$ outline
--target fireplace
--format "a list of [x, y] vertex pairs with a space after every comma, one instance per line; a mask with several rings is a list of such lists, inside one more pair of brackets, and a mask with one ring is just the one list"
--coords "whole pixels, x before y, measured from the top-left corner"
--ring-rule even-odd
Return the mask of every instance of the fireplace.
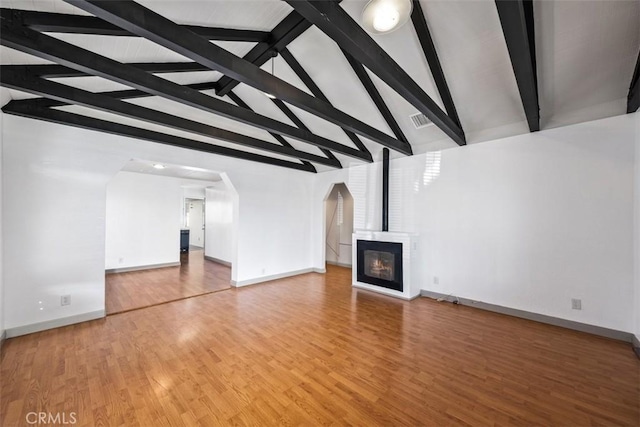
[[403, 265], [402, 258], [403, 252], [402, 243], [365, 240], [357, 240], [357, 282], [366, 283], [401, 292], [403, 292]]
[[357, 230], [352, 235], [352, 259], [356, 261], [356, 268], [352, 268], [352, 282], [355, 287], [395, 297], [410, 300], [420, 295], [419, 271], [418, 246], [418, 237], [417, 233], [389, 232], [389, 149], [383, 148], [382, 203], [382, 231]]

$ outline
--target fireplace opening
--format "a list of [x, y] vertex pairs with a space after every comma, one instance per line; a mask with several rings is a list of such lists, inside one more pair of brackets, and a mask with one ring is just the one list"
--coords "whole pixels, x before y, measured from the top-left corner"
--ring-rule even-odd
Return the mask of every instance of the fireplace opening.
[[403, 292], [402, 251], [402, 243], [372, 241], [362, 240], [357, 240], [357, 281], [367, 283]]
[[392, 253], [380, 251], [366, 250], [364, 252], [364, 263], [365, 275], [385, 280], [393, 280], [394, 276], [394, 257]]

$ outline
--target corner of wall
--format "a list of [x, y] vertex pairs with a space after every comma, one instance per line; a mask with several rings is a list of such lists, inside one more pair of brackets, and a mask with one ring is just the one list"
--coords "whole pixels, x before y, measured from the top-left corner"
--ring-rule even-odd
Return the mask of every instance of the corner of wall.
[[635, 139], [634, 186], [634, 278], [635, 300], [635, 338], [634, 347], [639, 358], [640, 358], [640, 111], [635, 113]]
[[[2, 123], [4, 113], [0, 112], [0, 349], [5, 338], [4, 315], [5, 312], [4, 307], [4, 280], [3, 278], [4, 274], [3, 247], [4, 243], [3, 232], [3, 217], [2, 213], [3, 209], [3, 205], [2, 201], [4, 192], [3, 187], [4, 180], [2, 174], [4, 169], [2, 164], [3, 160], [3, 136], [2, 132], [3, 128]], [[10, 96], [8, 90], [4, 88], [0, 88], [0, 106], [3, 106], [10, 100]]]

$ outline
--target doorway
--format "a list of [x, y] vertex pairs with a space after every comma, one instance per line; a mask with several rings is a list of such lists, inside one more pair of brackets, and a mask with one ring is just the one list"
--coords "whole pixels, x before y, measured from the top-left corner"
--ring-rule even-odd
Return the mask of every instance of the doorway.
[[352, 195], [344, 183], [336, 183], [330, 191], [325, 200], [324, 206], [325, 210], [325, 263], [346, 267], [352, 267], [352, 241], [354, 210], [354, 203]]
[[189, 250], [193, 249], [198, 250], [204, 250], [205, 244], [205, 226], [206, 216], [204, 200], [200, 199], [185, 198], [185, 228], [189, 230]]
[[[230, 289], [232, 271], [230, 266], [212, 262], [205, 259], [205, 243], [216, 241], [205, 237], [206, 206], [206, 189], [220, 181], [220, 174], [207, 173], [207, 180], [197, 180], [183, 176], [194, 171], [182, 166], [165, 165], [162, 177], [155, 173], [143, 173], [139, 171], [143, 163], [137, 160], [130, 170], [122, 170], [107, 184], [105, 218], [105, 310], [108, 315], [219, 291]], [[192, 251], [181, 252], [183, 229], [188, 224]]]

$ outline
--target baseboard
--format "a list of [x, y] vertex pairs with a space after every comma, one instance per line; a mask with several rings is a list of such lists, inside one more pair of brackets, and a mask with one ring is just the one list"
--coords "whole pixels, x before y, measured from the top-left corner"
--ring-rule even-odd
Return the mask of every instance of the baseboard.
[[313, 268], [308, 268], [299, 270], [261, 277], [237, 282], [232, 280], [231, 285], [235, 287], [239, 287], [257, 284], [298, 275], [310, 273], [314, 272], [317, 273], [323, 273], [327, 271], [325, 269]]
[[107, 274], [111, 274], [128, 272], [145, 270], [172, 267], [176, 267], [181, 265], [181, 262], [175, 262], [171, 263], [166, 263], [147, 265], [141, 266], [129, 267], [110, 269], [106, 269], [105, 272]]
[[232, 263], [227, 261], [222, 260], [217, 258], [205, 255], [204, 258], [207, 260], [220, 264], [225, 266], [230, 267], [232, 266]]
[[635, 335], [634, 334], [632, 339], [633, 341], [633, 348], [636, 355], [640, 360], [640, 338], [637, 336]]
[[348, 264], [331, 261], [324, 261], [328, 264], [337, 266], [347, 268], [352, 268], [352, 264]]
[[[455, 297], [459, 302], [459, 304], [473, 307], [502, 314], [508, 315], [538, 322], [566, 328], [631, 343], [635, 337], [632, 333], [602, 327], [578, 322], [541, 314], [526, 311], [473, 300], [464, 298]], [[427, 297], [435, 299], [452, 297], [449, 295], [426, 290], [421, 290], [421, 295]]]
[[5, 332], [7, 338], [11, 338], [32, 333], [74, 324], [92, 320], [100, 319], [105, 317], [105, 309], [92, 312], [84, 313], [63, 318], [55, 319], [48, 321], [31, 324], [7, 329]]
[[352, 283], [352, 287], [358, 289], [358, 291], [363, 291], [382, 296], [394, 298], [406, 301], [410, 301], [415, 299], [421, 296], [421, 294], [417, 294], [412, 296], [406, 296], [401, 294], [397, 294], [395, 290], [390, 290], [383, 287], [375, 287], [378, 289], [373, 289], [366, 284], [361, 284], [357, 282]]
[[0, 352], [1, 350], [3, 345], [6, 338], [6, 330], [3, 330], [1, 334], [0, 332]]

